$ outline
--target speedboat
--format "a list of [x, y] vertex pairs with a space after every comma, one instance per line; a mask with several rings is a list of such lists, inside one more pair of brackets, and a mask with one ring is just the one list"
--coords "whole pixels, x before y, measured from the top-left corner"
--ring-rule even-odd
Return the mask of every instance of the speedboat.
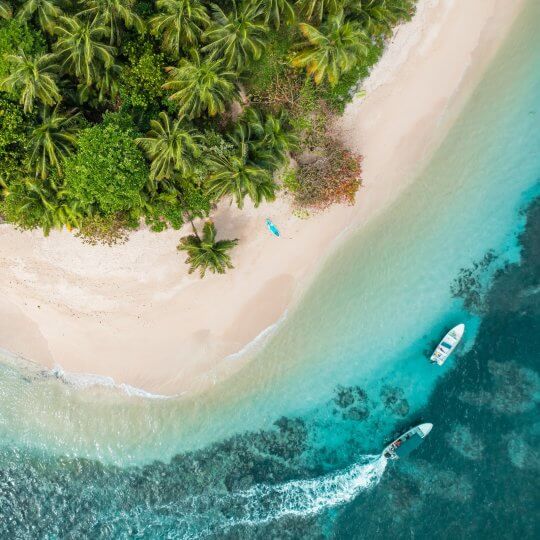
[[462, 338], [465, 328], [465, 324], [459, 324], [450, 330], [443, 338], [434, 351], [430, 359], [431, 362], [442, 366], [447, 359], [457, 346]]
[[418, 447], [422, 443], [424, 438], [429, 434], [433, 426], [431, 423], [423, 423], [411, 429], [395, 440], [384, 449], [382, 453], [383, 456], [388, 459], [398, 459], [406, 456]]

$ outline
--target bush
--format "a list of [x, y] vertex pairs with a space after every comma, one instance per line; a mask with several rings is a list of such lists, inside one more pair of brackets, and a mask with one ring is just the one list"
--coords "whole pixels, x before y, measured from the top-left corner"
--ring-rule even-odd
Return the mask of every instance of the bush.
[[49, 184], [44, 184], [39, 192], [32, 188], [31, 184], [19, 178], [12, 180], [7, 190], [7, 195], [0, 206], [0, 213], [6, 221], [11, 223], [23, 230], [29, 230], [40, 227], [43, 229], [46, 236], [51, 228], [51, 213], [47, 205], [56, 206], [56, 192]]
[[14, 17], [13, 19], [0, 21], [0, 79], [8, 75], [10, 67], [5, 58], [6, 55], [18, 53], [21, 50], [28, 54], [33, 55], [45, 52], [46, 48], [46, 42], [43, 34], [39, 31], [30, 27], [24, 22]]
[[163, 100], [165, 96], [162, 86], [165, 82], [164, 61], [164, 55], [154, 53], [150, 45], [141, 46], [135, 43], [130, 43], [124, 47], [124, 51], [128, 57], [128, 63], [122, 70], [119, 86], [119, 93], [123, 107], [146, 109], [154, 105], [159, 105]]
[[14, 103], [0, 94], [0, 177], [5, 183], [9, 183], [19, 176], [20, 171], [25, 155], [25, 148], [27, 139], [25, 122], [28, 122], [29, 117], [24, 114], [22, 108], [18, 104]]
[[129, 222], [125, 215], [119, 214], [114, 214], [107, 216], [101, 216], [97, 215], [85, 217], [82, 221], [80, 227], [75, 236], [79, 238], [85, 243], [91, 245], [103, 244], [110, 246], [127, 242], [129, 230], [133, 228], [133, 224]]
[[260, 59], [253, 62], [245, 76], [248, 93], [255, 95], [255, 96], [266, 93], [269, 87], [277, 80], [283, 77], [288, 70], [288, 53], [292, 45], [293, 37], [293, 30], [289, 27], [283, 26], [281, 31], [273, 31], [269, 36], [269, 40], [265, 47]]
[[109, 118], [104, 125], [97, 125], [83, 130], [79, 136], [77, 153], [65, 160], [65, 187], [70, 196], [79, 201], [84, 208], [93, 210], [102, 215], [110, 215], [118, 212], [134, 210], [142, 207], [141, 191], [148, 179], [149, 169], [142, 153], [137, 147], [134, 141], [135, 134], [133, 130], [122, 129], [114, 120], [123, 117], [118, 116]]
[[293, 194], [295, 203], [300, 207], [321, 210], [333, 204], [354, 204], [356, 193], [360, 186], [361, 162], [361, 156], [353, 153], [346, 149], [340, 141], [328, 138], [322, 147], [322, 154], [315, 160], [305, 164], [299, 165], [296, 177], [295, 189]]

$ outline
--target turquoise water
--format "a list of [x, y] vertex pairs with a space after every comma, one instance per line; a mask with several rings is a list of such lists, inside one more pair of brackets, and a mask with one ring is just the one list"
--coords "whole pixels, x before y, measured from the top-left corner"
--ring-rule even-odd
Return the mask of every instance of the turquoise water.
[[[449, 135], [421, 175], [390, 209], [348, 240], [329, 260], [298, 306], [239, 373], [200, 398], [163, 400], [121, 396], [106, 389], [80, 390], [35, 370], [24, 370], [7, 363], [0, 370], [0, 537], [180, 538], [197, 537], [240, 538], [362, 538], [372, 535], [406, 537], [538, 537], [534, 508], [539, 473], [537, 406], [538, 397], [540, 212], [538, 205], [540, 170], [540, 37], [535, 26], [540, 17], [540, 3], [532, 0]], [[436, 424], [427, 442], [406, 462], [390, 465], [375, 456], [383, 444], [396, 433], [422, 420]], [[439, 370], [424, 359], [444, 330], [461, 321], [467, 324], [466, 340], [459, 354]], [[425, 520], [426, 510], [438, 520]]]

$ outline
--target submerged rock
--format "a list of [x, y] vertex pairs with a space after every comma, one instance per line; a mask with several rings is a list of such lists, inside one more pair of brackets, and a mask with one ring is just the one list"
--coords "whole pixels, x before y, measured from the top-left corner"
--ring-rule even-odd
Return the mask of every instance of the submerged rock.
[[458, 275], [451, 286], [451, 292], [454, 297], [463, 299], [465, 310], [480, 313], [485, 311], [485, 299], [489, 286], [491, 271], [490, 273], [492, 263], [497, 259], [497, 255], [490, 249], [481, 260], [476, 262], [470, 267], [461, 269]]
[[366, 420], [370, 414], [370, 408], [368, 396], [365, 390], [358, 386], [344, 387], [338, 386], [336, 390], [336, 397], [334, 398], [334, 402], [339, 409], [341, 409], [342, 418], [347, 420], [362, 421]]
[[446, 434], [445, 438], [450, 447], [466, 458], [472, 460], [478, 460], [482, 457], [485, 446], [479, 437], [473, 434], [467, 426], [457, 424], [450, 433]]
[[409, 413], [410, 407], [408, 402], [405, 398], [403, 389], [399, 387], [394, 387], [386, 385], [381, 388], [380, 397], [385, 408], [394, 414], [399, 416], [404, 417]]

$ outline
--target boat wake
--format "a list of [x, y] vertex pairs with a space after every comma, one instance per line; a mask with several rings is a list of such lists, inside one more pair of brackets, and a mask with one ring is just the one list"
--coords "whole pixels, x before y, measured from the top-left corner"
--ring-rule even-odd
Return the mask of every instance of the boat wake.
[[[141, 531], [151, 532], [160, 531], [161, 536], [166, 536], [166, 531], [174, 531], [175, 536], [186, 540], [213, 537], [227, 533], [236, 527], [257, 527], [285, 517], [309, 517], [325, 510], [351, 501], [361, 493], [377, 485], [382, 477], [388, 462], [384, 457], [377, 455], [366, 455], [353, 465], [345, 470], [309, 480], [296, 480], [274, 485], [260, 484], [246, 490], [223, 494], [223, 492], [177, 499], [166, 504], [151, 506], [146, 505], [133, 507], [128, 511], [122, 510], [123, 519], [136, 526]], [[102, 522], [111, 527], [110, 535], [114, 537], [114, 523], [117, 510], [113, 508], [111, 515], [102, 516]]]
[[306, 516], [315, 514], [325, 509], [349, 502], [362, 492], [378, 484], [386, 468], [387, 462], [386, 458], [378, 455], [367, 455], [360, 461], [344, 471], [309, 480], [297, 480], [275, 485], [258, 485], [248, 490], [232, 494], [237, 504], [242, 503], [247, 516], [236, 520], [235, 524], [258, 524], [278, 519], [287, 515]]

